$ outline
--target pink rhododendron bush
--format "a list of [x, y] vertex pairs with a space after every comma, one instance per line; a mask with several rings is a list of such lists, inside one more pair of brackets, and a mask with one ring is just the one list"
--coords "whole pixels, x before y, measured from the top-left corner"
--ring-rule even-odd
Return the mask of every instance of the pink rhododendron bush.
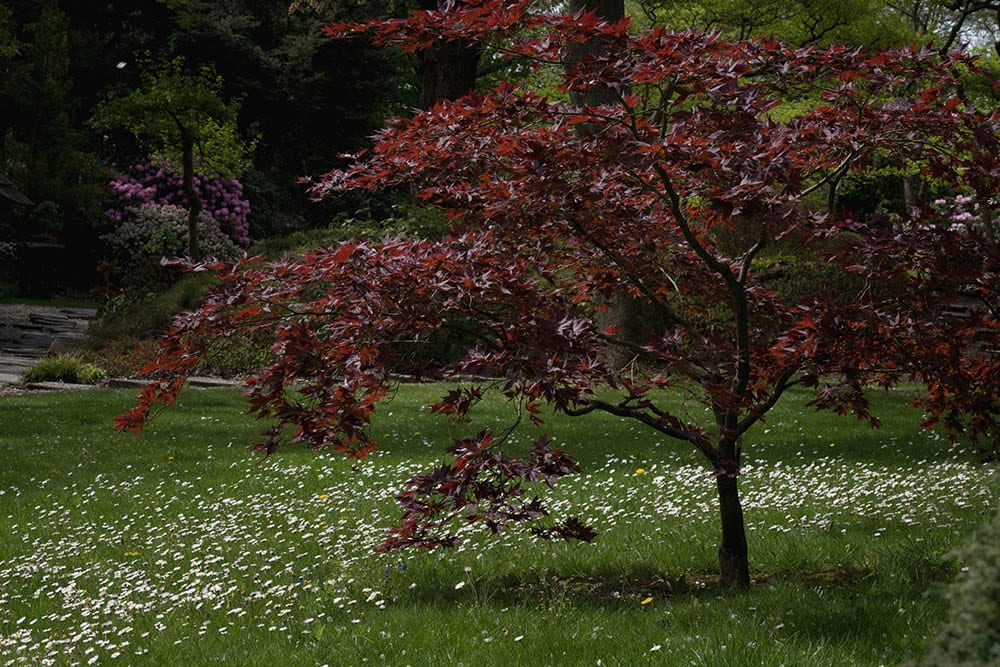
[[[169, 205], [188, 208], [189, 202], [184, 192], [181, 174], [173, 165], [165, 161], [156, 161], [134, 166], [133, 175], [121, 174], [108, 185], [114, 197], [114, 202], [105, 213], [113, 220], [121, 222], [130, 218], [129, 208], [141, 208], [150, 204]], [[243, 247], [249, 246], [249, 223], [250, 203], [244, 197], [243, 186], [237, 179], [229, 177], [214, 177], [196, 174], [194, 178], [194, 185], [202, 201], [204, 214], [229, 236], [236, 243]]]
[[[186, 255], [189, 247], [188, 200], [179, 171], [171, 163], [161, 160], [134, 166], [132, 175], [122, 174], [109, 183], [110, 203], [105, 213], [113, 225], [111, 231], [102, 236], [105, 250], [104, 269], [111, 283], [132, 292], [145, 293], [156, 290], [174, 281], [179, 274], [176, 268], [164, 265], [165, 261]], [[204, 207], [199, 217], [198, 236], [199, 245], [204, 256], [222, 260], [235, 260], [249, 244], [248, 223], [250, 204], [243, 196], [242, 184], [236, 178], [195, 175], [193, 184]]]

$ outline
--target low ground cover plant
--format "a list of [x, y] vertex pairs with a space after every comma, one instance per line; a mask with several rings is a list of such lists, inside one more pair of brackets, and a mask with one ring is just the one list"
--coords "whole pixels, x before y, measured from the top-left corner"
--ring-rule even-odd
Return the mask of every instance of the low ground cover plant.
[[24, 382], [58, 382], [82, 384], [91, 384], [108, 378], [108, 371], [86, 360], [83, 356], [76, 354], [53, 354], [44, 357], [33, 364], [22, 376]]
[[[938, 433], [919, 431], [909, 392], [873, 395], [874, 407], [887, 417], [880, 431], [804, 407], [807, 393], [793, 390], [790, 401], [748, 435], [754, 445], [742, 476], [755, 579], [748, 593], [722, 594], [714, 558], [717, 509], [700, 459], [627, 421], [607, 414], [583, 421], [548, 415], [551, 440], [578, 453], [581, 469], [545, 496], [552, 507], [575, 506], [602, 534], [594, 543], [549, 542], [520, 531], [492, 540], [474, 530], [454, 551], [375, 553], [395, 519], [398, 487], [409, 477], [439, 463], [442, 445], [475, 433], [475, 424], [445, 423], [421, 407], [444, 390], [440, 385], [402, 385], [372, 425], [385, 445], [362, 463], [287, 447], [259, 464], [247, 445], [258, 425], [241, 413], [238, 391], [189, 389], [137, 439], [109, 434], [108, 423], [132, 395], [113, 391], [0, 397], [0, 535], [0, 657], [0, 664], [260, 664], [271, 659], [288, 665], [439, 664], [524, 665], [883, 665], [917, 658], [948, 609], [940, 589], [962, 565], [950, 555], [997, 503], [991, 474], [971, 448], [949, 448]], [[490, 393], [475, 409], [476, 418], [504, 430], [515, 418], [506, 402]], [[510, 448], [528, 447], [541, 430], [525, 423], [511, 435]]]

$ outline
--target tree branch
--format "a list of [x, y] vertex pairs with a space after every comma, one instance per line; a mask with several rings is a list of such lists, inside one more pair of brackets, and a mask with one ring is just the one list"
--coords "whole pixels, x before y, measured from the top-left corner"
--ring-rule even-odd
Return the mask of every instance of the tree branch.
[[774, 407], [774, 406], [787, 389], [799, 383], [791, 378], [794, 376], [794, 371], [790, 370], [782, 374], [776, 384], [770, 397], [763, 403], [755, 409], [751, 410], [739, 423], [736, 429], [736, 433], [737, 437], [741, 436], [760, 420], [764, 414]]
[[[622, 417], [635, 419], [672, 438], [690, 443], [701, 452], [715, 465], [719, 460], [719, 454], [712, 446], [706, 437], [695, 437], [695, 430], [689, 433], [677, 427], [666, 423], [668, 418], [663, 412], [656, 410], [656, 414], [650, 415], [644, 408], [637, 406], [627, 406], [627, 400], [616, 405], [599, 399], [591, 399], [583, 402], [581, 408], [565, 408], [564, 413], [570, 416], [582, 416], [598, 410]], [[670, 420], [680, 422], [676, 417]]]

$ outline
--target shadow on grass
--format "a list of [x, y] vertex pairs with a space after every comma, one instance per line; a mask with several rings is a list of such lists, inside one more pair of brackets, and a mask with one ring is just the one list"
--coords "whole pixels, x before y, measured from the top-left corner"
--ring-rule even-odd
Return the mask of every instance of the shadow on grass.
[[[415, 602], [448, 606], [463, 602], [481, 602], [485, 600], [503, 605], [548, 606], [555, 602], [571, 606], [614, 608], [619, 607], [632, 607], [648, 598], [678, 602], [707, 598], [720, 599], [751, 597], [781, 590], [796, 590], [823, 596], [831, 592], [865, 594], [875, 587], [887, 590], [891, 596], [895, 589], [917, 587], [925, 591], [929, 582], [944, 582], [953, 575], [953, 570], [942, 568], [929, 568], [915, 577], [891, 575], [889, 579], [868, 569], [844, 567], [817, 571], [779, 573], [754, 576], [749, 589], [735, 589], [722, 586], [719, 575], [708, 573], [654, 574], [650, 571], [627, 573], [600, 572], [590, 575], [562, 575], [548, 571], [533, 570], [505, 575], [495, 579], [484, 577], [479, 579], [460, 573], [451, 578], [437, 576], [400, 596]], [[454, 578], [458, 583], [447, 583]]]

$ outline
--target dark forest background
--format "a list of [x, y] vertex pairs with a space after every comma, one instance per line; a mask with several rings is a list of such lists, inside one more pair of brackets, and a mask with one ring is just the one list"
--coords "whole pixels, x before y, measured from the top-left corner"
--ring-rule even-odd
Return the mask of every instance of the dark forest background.
[[[516, 65], [461, 51], [407, 55], [369, 45], [364, 38], [334, 41], [321, 32], [332, 21], [358, 21], [436, 7], [436, 0], [358, 0], [351, 2], [312, 0], [4, 0], [0, 5], [0, 269], [0, 283], [21, 281], [41, 264], [59, 272], [56, 282], [81, 293], [110, 292], [117, 286], [108, 273], [106, 237], [118, 222], [107, 214], [113, 198], [108, 184], [142, 164], [171, 158], [171, 140], [150, 121], [144, 133], [119, 118], [101, 118], [102, 105], [149, 85], [151, 74], [171, 65], [194, 80], [207, 71], [219, 85], [205, 92], [214, 104], [233, 112], [231, 133], [200, 153], [196, 169], [239, 179], [250, 207], [249, 224], [251, 241], [282, 238], [297, 233], [408, 217], [411, 226], [434, 225], [425, 212], [414, 212], [405, 193], [366, 200], [310, 201], [301, 179], [337, 167], [339, 154], [360, 149], [387, 118], [504, 77], [526, 76]], [[718, 30], [735, 38], [769, 33], [801, 46], [841, 42], [873, 47], [925, 41], [944, 51], [967, 45], [995, 61], [1000, 3], [947, 0], [886, 1], [882, 0], [751, 0], [647, 0], [623, 4], [636, 22]], [[865, 205], [879, 206], [906, 193], [889, 175], [844, 192]], [[243, 158], [223, 167], [228, 142], [239, 144]], [[574, 9], [600, 3], [573, 2]]]

